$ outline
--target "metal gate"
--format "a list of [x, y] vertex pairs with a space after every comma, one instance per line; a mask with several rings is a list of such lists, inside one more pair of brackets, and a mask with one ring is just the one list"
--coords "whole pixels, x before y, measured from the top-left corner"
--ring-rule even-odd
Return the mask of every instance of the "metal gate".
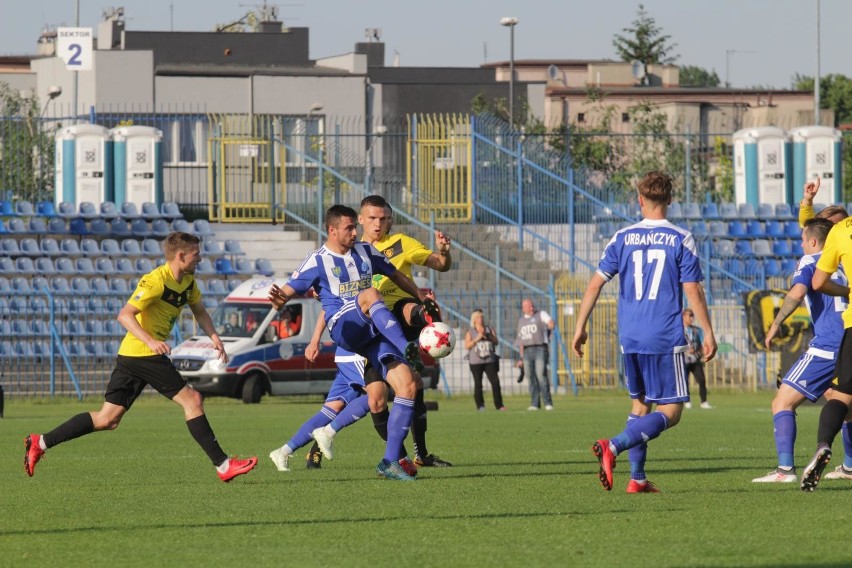
[[456, 222], [469, 222], [472, 218], [472, 171], [470, 166], [472, 159], [471, 126], [469, 115], [409, 115], [407, 182], [412, 194], [411, 202], [416, 205], [416, 210], [420, 220], [428, 223], [433, 212], [436, 223]]
[[279, 121], [270, 116], [236, 115], [209, 115], [212, 135], [208, 140], [209, 163], [208, 168], [208, 212], [210, 221], [247, 223], [254, 222], [273, 222], [283, 220], [283, 201], [286, 194], [282, 189], [285, 185], [285, 151], [277, 131], [280, 127]]

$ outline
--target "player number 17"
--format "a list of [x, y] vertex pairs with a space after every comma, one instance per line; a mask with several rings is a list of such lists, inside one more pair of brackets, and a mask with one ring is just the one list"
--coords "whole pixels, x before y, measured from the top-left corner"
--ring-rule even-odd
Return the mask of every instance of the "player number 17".
[[[644, 287], [644, 269], [646, 261], [649, 264], [653, 263], [653, 273], [651, 277], [650, 289], [648, 295], [648, 300], [656, 300], [658, 293], [666, 255], [664, 250], [652, 249], [646, 251], [640, 249], [633, 252], [631, 256], [634, 267], [633, 273], [634, 279], [635, 299], [640, 301], [643, 297]], [[647, 251], [647, 261], [644, 257]]]

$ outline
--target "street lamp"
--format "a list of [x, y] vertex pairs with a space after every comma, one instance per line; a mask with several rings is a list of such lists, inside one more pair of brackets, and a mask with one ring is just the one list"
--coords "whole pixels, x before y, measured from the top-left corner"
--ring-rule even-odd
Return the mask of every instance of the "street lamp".
[[752, 54], [757, 52], [752, 50], [747, 50], [727, 49], [726, 52], [725, 82], [725, 87], [728, 88], [731, 86], [729, 73], [730, 69], [730, 55], [740, 53], [745, 54], [747, 53]]
[[48, 98], [41, 113], [41, 116], [45, 116], [49, 103], [62, 94], [62, 88], [56, 85], [49, 87], [47, 94]]
[[509, 91], [509, 120], [511, 129], [514, 130], [514, 44], [514, 28], [519, 23], [519, 19], [516, 17], [503, 17], [500, 21], [501, 26], [510, 27], [510, 68]]

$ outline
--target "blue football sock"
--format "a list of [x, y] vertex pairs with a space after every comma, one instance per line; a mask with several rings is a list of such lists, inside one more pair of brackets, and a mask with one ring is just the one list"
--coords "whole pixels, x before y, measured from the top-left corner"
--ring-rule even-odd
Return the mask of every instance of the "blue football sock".
[[414, 409], [414, 400], [397, 396], [394, 399], [388, 422], [388, 438], [384, 458], [390, 461], [396, 461], [400, 457], [404, 440], [408, 433], [413, 419]]
[[367, 396], [363, 395], [348, 403], [346, 406], [329, 425], [336, 432], [356, 422], [365, 416], [369, 411], [369, 401]]
[[370, 306], [368, 311], [370, 316], [379, 332], [404, 354], [408, 342], [403, 333], [402, 327], [394, 316], [386, 306], [383, 301], [379, 300]]
[[850, 422], [844, 422], [842, 428], [841, 433], [844, 449], [844, 459], [843, 464], [847, 469], [852, 470], [852, 432], [850, 432]]
[[774, 430], [774, 436], [778, 459], [778, 466], [785, 469], [794, 467], [794, 446], [797, 433], [797, 427], [795, 415], [794, 411], [781, 411], [773, 416]]
[[668, 426], [668, 421], [664, 414], [657, 411], [628, 422], [627, 426], [623, 432], [610, 439], [610, 442], [615, 449], [617, 454], [636, 446], [654, 439], [660, 435]]
[[[646, 479], [645, 466], [647, 451], [647, 443], [643, 443], [629, 449], [628, 453], [631, 472], [631, 479], [641, 481]], [[628, 417], [627, 421], [627, 425], [629, 428], [630, 423], [640, 418], [640, 416], [631, 413]]]
[[328, 406], [324, 405], [320, 411], [305, 422], [291, 439], [286, 443], [294, 452], [298, 449], [309, 443], [312, 439], [310, 433], [314, 430], [325, 426], [331, 422], [338, 414]]

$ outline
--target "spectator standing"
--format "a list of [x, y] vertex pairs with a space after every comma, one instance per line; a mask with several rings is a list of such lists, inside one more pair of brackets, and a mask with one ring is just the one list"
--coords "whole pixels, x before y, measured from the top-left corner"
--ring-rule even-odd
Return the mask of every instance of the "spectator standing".
[[474, 381], [474, 398], [478, 411], [484, 411], [485, 407], [482, 384], [483, 372], [492, 386], [493, 400], [496, 409], [502, 411], [506, 410], [503, 402], [498, 372], [499, 368], [499, 357], [496, 352], [498, 340], [493, 329], [486, 325], [482, 310], [477, 309], [473, 311], [470, 317], [470, 329], [466, 332], [464, 340], [465, 348], [469, 350], [468, 358], [471, 371]]
[[517, 365], [523, 368], [524, 374], [528, 377], [531, 400], [529, 411], [540, 410], [542, 398], [547, 411], [553, 410], [550, 387], [546, 374], [546, 365], [549, 354], [548, 348], [550, 333], [554, 326], [554, 321], [547, 312], [537, 310], [532, 300], [527, 298], [522, 301], [522, 314], [518, 321], [517, 332], [517, 341], [520, 348], [520, 360]]
[[[700, 406], [703, 409], [711, 409], [712, 407], [707, 400], [706, 376], [704, 370], [703, 348], [704, 334], [701, 327], [694, 325], [695, 315], [691, 308], [685, 308], [682, 313], [685, 337], [687, 341], [688, 349], [685, 354], [687, 378], [692, 375], [699, 388]], [[691, 408], [691, 401], [685, 402], [685, 408]]]

